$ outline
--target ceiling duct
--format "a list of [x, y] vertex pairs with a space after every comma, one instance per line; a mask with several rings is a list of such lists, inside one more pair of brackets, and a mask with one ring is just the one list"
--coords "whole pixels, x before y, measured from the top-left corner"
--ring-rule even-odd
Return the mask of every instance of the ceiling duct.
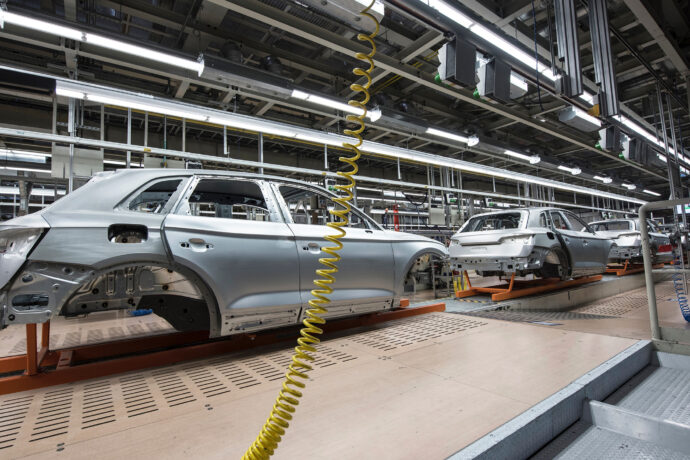
[[476, 88], [476, 75], [475, 68], [477, 56], [477, 50], [475, 46], [456, 37], [455, 39], [445, 44], [440, 48], [438, 56], [440, 63], [438, 70], [440, 79], [445, 82], [455, 83], [464, 87], [472, 88]]
[[243, 65], [242, 64], [218, 57], [206, 55], [204, 58], [204, 69], [201, 75], [202, 78], [256, 92], [261, 92], [263, 95], [275, 97], [281, 99], [287, 99], [291, 97], [293, 88], [292, 80], [281, 76], [271, 72]]
[[560, 121], [581, 131], [586, 132], [592, 132], [600, 129], [601, 125], [600, 121], [596, 118], [589, 115], [583, 111], [573, 106], [570, 106], [559, 113], [558, 117]]
[[503, 61], [495, 58], [479, 67], [478, 72], [479, 83], [477, 85], [477, 89], [481, 97], [487, 97], [502, 103], [506, 103], [510, 102], [511, 96], [511, 69], [509, 65]]

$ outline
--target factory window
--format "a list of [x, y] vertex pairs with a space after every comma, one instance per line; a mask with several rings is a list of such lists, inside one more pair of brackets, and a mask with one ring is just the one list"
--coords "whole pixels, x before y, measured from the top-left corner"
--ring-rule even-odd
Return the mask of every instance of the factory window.
[[229, 179], [202, 179], [188, 198], [187, 207], [187, 214], [195, 216], [260, 221], [270, 221], [270, 213], [261, 190], [255, 182], [247, 180]]
[[162, 213], [172, 196], [177, 190], [183, 180], [179, 178], [158, 181], [148, 187], [140, 193], [133, 200], [129, 201], [128, 210], [156, 214]]
[[[328, 196], [309, 189], [284, 185], [280, 185], [279, 190], [290, 212], [293, 222], [297, 224], [324, 225], [329, 222], [333, 222], [337, 220], [329, 213], [329, 209], [334, 209], [336, 205], [334, 201]], [[365, 219], [356, 211], [352, 211], [349, 216], [349, 227], [369, 229], [369, 226]]]

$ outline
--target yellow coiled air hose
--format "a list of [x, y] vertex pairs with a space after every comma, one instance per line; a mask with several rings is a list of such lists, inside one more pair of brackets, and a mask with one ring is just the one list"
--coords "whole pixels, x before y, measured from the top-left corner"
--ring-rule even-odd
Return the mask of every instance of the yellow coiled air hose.
[[347, 180], [347, 184], [334, 186], [340, 193], [338, 198], [334, 198], [337, 207], [328, 211], [334, 220], [326, 225], [338, 233], [323, 236], [332, 245], [320, 249], [331, 257], [320, 258], [319, 263], [328, 268], [317, 269], [316, 273], [320, 278], [313, 281], [316, 287], [310, 292], [313, 297], [310, 301], [296, 347], [281, 390], [269, 416], [256, 439], [243, 456], [243, 460], [268, 459], [273, 455], [293, 416], [308, 378], [306, 371], [313, 369], [309, 363], [315, 359], [310, 353], [314, 353], [321, 340], [315, 335], [321, 335], [324, 330], [316, 325], [323, 325], [326, 321], [321, 315], [327, 313], [326, 305], [331, 302], [327, 296], [333, 292], [334, 276], [338, 271], [337, 264], [341, 259], [339, 252], [344, 246], [340, 239], [346, 235], [345, 227], [349, 225], [350, 201], [353, 197], [353, 189], [356, 183], [353, 177], [358, 171], [357, 162], [361, 155], [359, 148], [362, 144], [362, 133], [365, 128], [366, 105], [370, 100], [371, 73], [374, 68], [373, 57], [377, 51], [373, 39], [379, 32], [379, 22], [369, 12], [376, 0], [372, 0], [371, 4], [359, 13], [360, 15], [371, 19], [375, 24], [374, 32], [370, 34], [358, 34], [358, 40], [368, 42], [371, 47], [371, 53], [356, 53], [356, 58], [369, 64], [369, 69], [353, 68], [353, 74], [366, 80], [365, 84], [352, 83], [350, 89], [365, 96], [360, 100], [351, 99], [347, 104], [362, 109], [361, 115], [347, 115], [347, 121], [357, 125], [357, 129], [348, 129], [343, 132], [355, 139], [356, 143], [344, 143], [343, 146], [351, 151], [354, 155], [350, 157], [340, 157], [339, 160], [352, 168], [348, 171], [337, 171], [338, 175]]

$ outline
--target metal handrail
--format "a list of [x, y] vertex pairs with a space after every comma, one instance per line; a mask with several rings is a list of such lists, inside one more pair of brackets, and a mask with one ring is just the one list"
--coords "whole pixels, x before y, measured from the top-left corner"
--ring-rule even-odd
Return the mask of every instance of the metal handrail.
[[647, 212], [650, 211], [672, 207], [679, 205], [690, 204], [690, 198], [679, 199], [651, 202], [646, 203], [639, 208], [639, 224], [641, 233], [644, 270], [649, 309], [651, 331], [653, 340], [662, 340], [661, 331], [659, 326], [657, 306], [653, 275], [651, 247], [649, 240], [649, 234], [646, 222], [647, 218]]

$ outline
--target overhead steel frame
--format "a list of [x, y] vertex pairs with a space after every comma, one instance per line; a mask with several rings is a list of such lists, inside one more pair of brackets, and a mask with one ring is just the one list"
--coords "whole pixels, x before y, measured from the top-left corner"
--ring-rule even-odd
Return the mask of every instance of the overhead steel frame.
[[[604, 152], [585, 142], [564, 134], [561, 127], [545, 122], [535, 121], [517, 111], [504, 106], [483, 101], [475, 98], [472, 91], [437, 84], [433, 77], [409, 65], [404, 65], [394, 58], [386, 55], [377, 55], [376, 62], [377, 67], [395, 73], [408, 80], [420, 85], [448, 95], [452, 97], [505, 117], [587, 150], [636, 168], [661, 179], [665, 178], [641, 166], [632, 164], [620, 159], [617, 155]], [[208, 1], [233, 11], [349, 56], [353, 56], [357, 52], [367, 52], [366, 47], [330, 31], [321, 28], [279, 9], [261, 3], [257, 4], [251, 0], [208, 0]], [[429, 16], [435, 13], [426, 6], [420, 3], [414, 9], [424, 9]]]
[[583, 94], [582, 73], [580, 63], [579, 49], [577, 27], [576, 23], [577, 17], [574, 0], [556, 0], [554, 4], [555, 17], [558, 53], [559, 60], [564, 61], [565, 75], [556, 83], [561, 85], [560, 91], [568, 97], [574, 97]]
[[[561, 132], [558, 127], [550, 123], [540, 123], [532, 122], [529, 116], [507, 108], [500, 109], [495, 105], [476, 100], [468, 90], [461, 94], [458, 90], [434, 84], [432, 78], [424, 75], [417, 69], [389, 56], [379, 55], [378, 59], [385, 59], [385, 65], [376, 64], [386, 73], [395, 73], [423, 85], [494, 112], [507, 117], [515, 122], [522, 123], [571, 143], [583, 149], [588, 150], [637, 169], [657, 178], [666, 180], [664, 177], [641, 166], [619, 159], [617, 155], [608, 154], [584, 142], [571, 137]], [[123, 65], [131, 69], [154, 74], [175, 80], [194, 82], [200, 85], [226, 92], [231, 91], [230, 87], [197, 78], [190, 71], [181, 74], [159, 69], [152, 65], [141, 65], [134, 62], [127, 62], [101, 54], [103, 50], [90, 50], [86, 45], [71, 51], [76, 55], [118, 65]], [[338, 37], [342, 43], [338, 44], [325, 41], [325, 46], [349, 55], [363, 49], [336, 34], [321, 30], [322, 33], [328, 33], [330, 37]], [[0, 31], [0, 36], [24, 42], [32, 45], [64, 52], [64, 46], [43, 42], [37, 39], [20, 36]], [[281, 105], [329, 117], [338, 117], [338, 115], [308, 104], [291, 101], [279, 100]], [[418, 135], [413, 135], [399, 130], [377, 127], [387, 132], [403, 135], [451, 147], [458, 147], [458, 145], [440, 138], [429, 139]], [[296, 35], [301, 36], [298, 32], [304, 24], [311, 26], [308, 30], [318, 32], [316, 26], [274, 8], [270, 8], [284, 14], [285, 20], [301, 21], [298, 27], [290, 27]], [[481, 148], [463, 146], [464, 150], [474, 151], [492, 158], [499, 158], [505, 161], [511, 160]], [[267, 102], [276, 102], [273, 98], [258, 93], [246, 92], [247, 96]], [[213, 0], [208, 0], [228, 8], [232, 3]], [[412, 54], [413, 49], [405, 56]], [[244, 10], [248, 8], [237, 6]]]
[[614, 66], [612, 57], [607, 7], [607, 0], [589, 0], [589, 21], [596, 82], [600, 85], [599, 100], [600, 114], [607, 117], [618, 115], [620, 112]]
[[[122, 151], [129, 150], [133, 152], [198, 161], [203, 161], [240, 167], [273, 169], [277, 171], [335, 178], [339, 177], [336, 172], [318, 170], [245, 160], [159, 148], [77, 137], [0, 127], [0, 135], [50, 142], [79, 145]], [[358, 181], [389, 185], [395, 187], [419, 188], [427, 190], [456, 193], [509, 200], [517, 200], [517, 196], [480, 191], [465, 190], [454, 188], [362, 176], [354, 176]], [[555, 202], [551, 200], [536, 198], [522, 197], [521, 200], [529, 202], [558, 206], [599, 211], [606, 211], [624, 214], [628, 212], [569, 203]]]

